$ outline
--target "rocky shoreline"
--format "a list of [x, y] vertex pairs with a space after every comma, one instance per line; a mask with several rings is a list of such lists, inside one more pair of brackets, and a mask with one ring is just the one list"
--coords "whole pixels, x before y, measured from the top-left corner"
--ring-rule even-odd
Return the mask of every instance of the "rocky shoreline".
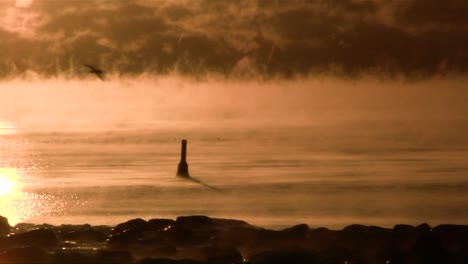
[[424, 224], [418, 226], [398, 225], [391, 229], [374, 226], [352, 225], [339, 230], [332, 230], [325, 228], [311, 228], [303, 223], [280, 231], [270, 230], [252, 225], [240, 220], [211, 218], [206, 216], [183, 216], [176, 219], [153, 219], [149, 220], [135, 219], [114, 226], [68, 225], [54, 226], [45, 224], [39, 225], [22, 223], [11, 227], [6, 218], [0, 216], [0, 263], [79, 263], [90, 264], [105, 263], [128, 264], [183, 264], [198, 263], [221, 264], [250, 263], [256, 264], [281, 263], [327, 264], [390, 263], [445, 263], [464, 264], [468, 263], [468, 225], [441, 225], [434, 227]]

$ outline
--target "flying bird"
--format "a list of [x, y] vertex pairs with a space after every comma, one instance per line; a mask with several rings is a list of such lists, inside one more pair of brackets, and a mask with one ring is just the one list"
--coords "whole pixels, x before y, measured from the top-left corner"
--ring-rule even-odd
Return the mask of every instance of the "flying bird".
[[95, 74], [97, 77], [104, 81], [104, 76], [105, 72], [102, 70], [93, 66], [86, 64], [84, 64], [82, 65], [88, 68], [89, 68], [89, 73]]

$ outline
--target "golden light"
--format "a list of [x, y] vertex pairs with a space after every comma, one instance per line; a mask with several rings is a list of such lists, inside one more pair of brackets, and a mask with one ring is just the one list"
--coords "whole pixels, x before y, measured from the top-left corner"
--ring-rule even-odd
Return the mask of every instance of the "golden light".
[[26, 191], [21, 181], [21, 171], [18, 171], [12, 168], [0, 168], [0, 215], [6, 217], [11, 225], [13, 225], [41, 215], [48, 215], [62, 212], [65, 204], [58, 201], [56, 199], [53, 195], [47, 194], [39, 194]]
[[16, 127], [12, 124], [11, 123], [3, 122], [0, 119], [0, 135], [4, 135], [15, 134], [16, 131]]
[[12, 195], [15, 190], [17, 186], [16, 181], [16, 175], [14, 171], [10, 169], [0, 169], [0, 198], [5, 198], [2, 196]]
[[14, 225], [19, 222], [21, 217], [18, 213], [16, 208], [18, 200], [21, 195], [20, 185], [19, 184], [17, 175], [15, 170], [8, 168], [0, 168], [0, 201], [1, 215], [8, 218], [10, 224]]
[[16, 0], [16, 7], [28, 7], [32, 4], [33, 0]]

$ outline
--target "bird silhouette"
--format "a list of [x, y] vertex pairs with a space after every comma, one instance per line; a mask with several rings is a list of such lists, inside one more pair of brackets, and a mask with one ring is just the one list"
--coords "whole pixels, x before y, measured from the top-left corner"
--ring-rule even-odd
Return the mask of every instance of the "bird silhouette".
[[88, 68], [89, 68], [89, 73], [95, 74], [95, 75], [103, 81], [104, 81], [104, 76], [105, 72], [102, 70], [91, 65], [85, 64], [82, 65]]

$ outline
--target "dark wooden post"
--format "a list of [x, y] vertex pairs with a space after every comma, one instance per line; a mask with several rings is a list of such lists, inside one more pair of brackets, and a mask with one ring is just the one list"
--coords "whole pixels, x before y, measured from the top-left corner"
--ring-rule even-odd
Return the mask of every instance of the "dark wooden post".
[[182, 143], [181, 154], [181, 159], [178, 165], [177, 176], [184, 177], [190, 177], [189, 174], [188, 169], [188, 165], [186, 161], [186, 152], [187, 140], [183, 139], [181, 143]]

